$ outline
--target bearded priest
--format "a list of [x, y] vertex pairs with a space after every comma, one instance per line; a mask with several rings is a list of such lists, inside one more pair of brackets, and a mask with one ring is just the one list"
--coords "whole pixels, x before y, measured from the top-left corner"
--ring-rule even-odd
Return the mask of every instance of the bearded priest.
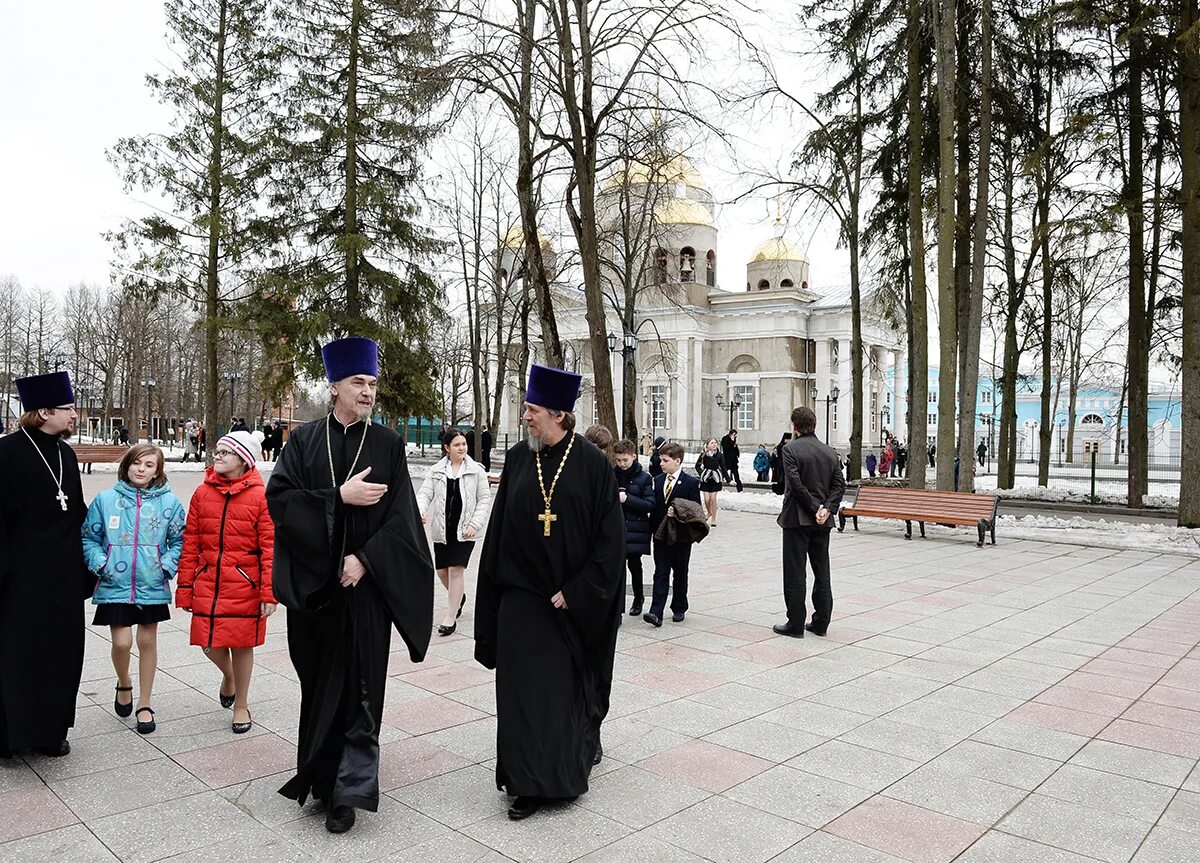
[[87, 513], [75, 453], [65, 440], [73, 432], [77, 418], [70, 376], [64, 371], [15, 380], [23, 409], [18, 431], [0, 439], [0, 756], [7, 757], [27, 748], [55, 758], [70, 753], [67, 734], [73, 726], [84, 657], [84, 601], [93, 585], [83, 559], [81, 529]]
[[508, 813], [514, 821], [530, 816], [548, 802], [570, 800], [587, 791], [589, 775], [599, 753], [599, 728], [607, 709], [606, 668], [611, 675], [624, 581], [624, 522], [614, 474], [606, 455], [575, 431], [574, 407], [580, 388], [579, 374], [532, 364], [523, 414], [529, 436], [507, 452], [480, 564], [476, 594], [475, 657], [484, 667], [496, 670], [497, 736], [496, 786], [515, 798]]
[[377, 344], [366, 338], [333, 340], [321, 350], [333, 401], [330, 414], [295, 430], [280, 455], [267, 486], [268, 507], [275, 523], [274, 592], [287, 609], [289, 655], [302, 684], [297, 773], [279, 792], [303, 804], [310, 794], [326, 802], [326, 828], [335, 834], [354, 826], [357, 810], [378, 811], [379, 734], [387, 676], [391, 629], [394, 625], [415, 663], [423, 660], [431, 635], [433, 616], [433, 567], [406, 461], [405, 444], [396, 432], [372, 422], [379, 372]]

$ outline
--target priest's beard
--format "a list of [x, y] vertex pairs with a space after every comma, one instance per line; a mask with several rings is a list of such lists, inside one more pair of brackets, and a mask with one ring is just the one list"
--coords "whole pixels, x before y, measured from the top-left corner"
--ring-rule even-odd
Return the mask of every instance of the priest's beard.
[[536, 437], [531, 434], [528, 437], [528, 444], [530, 448], [534, 453], [538, 453], [546, 448], [546, 444], [540, 437]]

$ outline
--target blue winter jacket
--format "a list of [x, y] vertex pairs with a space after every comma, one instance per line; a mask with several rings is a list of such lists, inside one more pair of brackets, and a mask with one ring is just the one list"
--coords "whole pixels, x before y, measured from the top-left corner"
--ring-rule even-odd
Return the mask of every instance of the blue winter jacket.
[[614, 466], [614, 470], [618, 487], [626, 490], [626, 500], [622, 507], [626, 526], [625, 555], [645, 555], [651, 553], [651, 534], [649, 522], [649, 516], [654, 504], [653, 478], [635, 461], [627, 471]]
[[770, 464], [770, 459], [769, 455], [765, 449], [760, 448], [756, 454], [753, 463], [753, 469], [758, 473], [763, 473], [769, 470]]
[[138, 605], [169, 604], [173, 598], [169, 580], [174, 578], [182, 550], [186, 513], [183, 506], [168, 486], [138, 490], [123, 480], [114, 487], [100, 493], [91, 503], [82, 531], [83, 550], [86, 564], [99, 580], [93, 596], [93, 604], [128, 603]]

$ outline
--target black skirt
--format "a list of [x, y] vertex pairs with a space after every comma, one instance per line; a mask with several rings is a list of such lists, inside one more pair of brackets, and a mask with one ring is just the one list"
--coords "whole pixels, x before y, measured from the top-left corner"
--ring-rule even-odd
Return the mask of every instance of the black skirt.
[[136, 605], [125, 603], [105, 603], [97, 606], [92, 624], [96, 625], [119, 626], [129, 626], [162, 622], [170, 619], [169, 604]]
[[475, 543], [470, 541], [460, 541], [453, 539], [446, 543], [434, 543], [435, 569], [444, 569], [452, 567], [466, 567], [469, 563]]

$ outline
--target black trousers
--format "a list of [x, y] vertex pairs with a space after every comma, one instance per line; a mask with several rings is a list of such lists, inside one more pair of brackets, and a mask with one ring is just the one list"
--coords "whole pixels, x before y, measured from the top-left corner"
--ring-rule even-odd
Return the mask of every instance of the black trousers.
[[829, 550], [830, 530], [824, 527], [800, 527], [783, 529], [783, 563], [784, 597], [787, 610], [788, 626], [793, 629], [799, 629], [804, 625], [806, 616], [806, 560], [813, 572], [812, 600], [813, 604], [812, 627], [817, 632], [824, 632], [829, 625], [833, 607], [833, 600], [830, 578]]
[[630, 577], [632, 586], [633, 598], [633, 603], [640, 606], [644, 601], [643, 564], [641, 554], [626, 554], [626, 562]]
[[662, 618], [665, 607], [669, 587], [671, 594], [671, 611], [677, 613], [686, 612], [688, 608], [687, 589], [691, 547], [690, 543], [670, 545], [655, 540], [653, 546], [653, 556], [655, 564], [652, 599], [650, 613]]
[[740, 492], [743, 490], [743, 484], [740, 478], [738, 465], [735, 463], [731, 465], [727, 465], [726, 471], [728, 476], [735, 482], [737, 491]]

